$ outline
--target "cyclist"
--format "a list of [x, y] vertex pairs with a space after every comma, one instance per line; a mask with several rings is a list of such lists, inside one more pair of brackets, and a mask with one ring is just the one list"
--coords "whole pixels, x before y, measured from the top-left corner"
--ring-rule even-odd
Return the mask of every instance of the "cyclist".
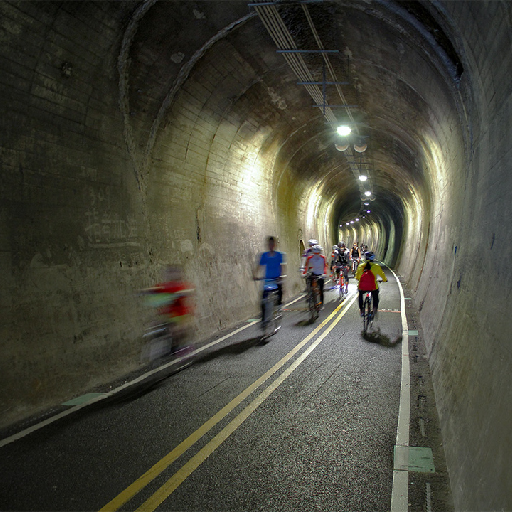
[[338, 254], [337, 259], [335, 263], [336, 267], [336, 277], [339, 281], [339, 274], [343, 271], [344, 278], [345, 282], [345, 289], [348, 294], [349, 274], [348, 276], [349, 269], [350, 253], [347, 249], [345, 243], [342, 241], [338, 241]]
[[[261, 267], [265, 267], [265, 279], [269, 279], [276, 280], [277, 290], [278, 307], [280, 308], [282, 304], [282, 278], [285, 277], [285, 254], [275, 250], [276, 242], [275, 238], [272, 236], [267, 237], [268, 251], [261, 254], [254, 270], [253, 275], [254, 280], [256, 280]], [[262, 320], [264, 319], [264, 300], [268, 292], [263, 291], [261, 304]]]
[[319, 287], [320, 293], [320, 300], [323, 306], [324, 302], [324, 280], [323, 276], [327, 274], [328, 270], [327, 266], [327, 262], [324, 255], [320, 253], [322, 253], [322, 247], [316, 244], [313, 248], [313, 254], [307, 257], [303, 273], [304, 276], [307, 276], [308, 272], [311, 271], [312, 276], [317, 278], [317, 283]]
[[308, 242], [308, 249], [305, 250], [302, 255], [301, 266], [301, 270], [303, 270], [305, 266], [305, 263], [308, 257], [309, 256], [313, 254], [313, 247], [317, 245], [318, 245], [318, 241], [314, 239], [310, 239]]
[[336, 261], [338, 257], [338, 247], [339, 246], [335, 245], [332, 248], [331, 258], [331, 262], [330, 269], [331, 267], [332, 277], [333, 281], [336, 281], [336, 275], [337, 277], [336, 268]]
[[372, 292], [373, 310], [373, 317], [376, 318], [379, 302], [379, 292], [377, 278], [379, 275], [385, 283], [388, 280], [379, 264], [374, 261], [374, 254], [370, 252], [365, 253], [366, 261], [360, 264], [357, 270], [355, 278], [359, 281], [358, 287], [359, 291], [359, 308], [362, 317], [364, 315], [363, 302], [363, 297], [366, 292]]
[[358, 246], [358, 242], [354, 242], [353, 246], [350, 252], [351, 253], [352, 267], [352, 271], [355, 273], [360, 262], [361, 258], [361, 251]]
[[[194, 290], [192, 285], [185, 281], [182, 269], [176, 266], [168, 265], [164, 271], [164, 281], [150, 288], [142, 290], [142, 294], [147, 296], [147, 303], [157, 307], [161, 320], [157, 325], [152, 326], [152, 332], [158, 332], [162, 338], [153, 340], [147, 348], [147, 356], [150, 361], [165, 355], [169, 352], [175, 354], [182, 351], [192, 349], [192, 344], [184, 344], [191, 333], [191, 327], [194, 311], [194, 306], [192, 298]], [[162, 326], [158, 330], [154, 328]]]

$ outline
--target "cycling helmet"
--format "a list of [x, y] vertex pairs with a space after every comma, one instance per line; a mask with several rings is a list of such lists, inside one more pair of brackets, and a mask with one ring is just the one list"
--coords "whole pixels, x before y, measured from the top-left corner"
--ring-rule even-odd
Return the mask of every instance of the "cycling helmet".
[[321, 254], [322, 250], [322, 247], [319, 245], [315, 245], [313, 248], [313, 253], [316, 254]]
[[345, 243], [346, 242], [340, 241], [338, 243], [339, 248], [340, 247], [344, 247], [346, 246]]
[[375, 258], [375, 256], [373, 252], [368, 252], [364, 255], [366, 256], [366, 260], [373, 261]]
[[335, 245], [332, 247], [333, 251], [334, 251], [338, 249], [338, 247], [339, 246]]
[[318, 244], [318, 241], [314, 239], [310, 239], [308, 242], [309, 246], [312, 247], [313, 247]]

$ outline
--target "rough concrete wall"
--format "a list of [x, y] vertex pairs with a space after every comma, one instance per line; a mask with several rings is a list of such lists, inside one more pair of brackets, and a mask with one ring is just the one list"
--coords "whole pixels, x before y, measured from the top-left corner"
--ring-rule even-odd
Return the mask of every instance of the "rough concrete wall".
[[0, 351], [2, 424], [54, 403], [105, 378], [105, 367], [113, 376], [133, 367], [133, 356], [138, 350], [136, 337], [140, 327], [133, 319], [138, 304], [133, 292], [144, 283], [142, 268], [146, 267], [144, 244], [144, 220], [140, 214], [139, 196], [124, 146], [122, 122], [119, 114], [115, 57], [116, 25], [123, 10], [110, 11], [108, 3], [92, 3], [76, 12], [74, 3], [28, 2], [10, 3], [2, 2], [0, 6], [4, 43], [1, 48], [2, 157], [1, 162], [0, 250], [2, 281]]
[[[2, 271], [0, 397], [3, 425], [36, 412], [102, 382], [112, 380], [139, 365], [141, 335], [150, 315], [141, 303], [136, 292], [160, 279], [163, 264], [179, 263], [197, 289], [197, 332], [205, 337], [257, 313], [258, 286], [250, 280], [251, 270], [268, 234], [279, 236], [281, 249], [294, 256], [290, 269], [295, 269], [299, 237], [309, 229], [318, 237], [325, 226], [317, 220], [305, 229], [304, 184], [289, 175], [290, 202], [282, 206], [288, 213], [278, 221], [275, 156], [281, 145], [270, 142], [274, 122], [278, 122], [281, 104], [272, 90], [260, 84], [260, 77], [222, 38], [209, 56], [198, 58], [167, 109], [157, 109], [163, 98], [153, 91], [159, 123], [149, 155], [147, 142], [151, 123], [140, 121], [147, 114], [137, 110], [130, 58], [139, 5], [102, 2], [79, 3], [3, 2], [0, 6], [6, 41], [1, 51], [2, 154], [0, 232], [0, 259]], [[266, 120], [251, 112], [253, 104], [273, 104], [275, 113]], [[302, 287], [299, 276], [292, 271], [286, 294], [297, 293]], [[330, 223], [327, 201], [320, 197], [318, 206]]]
[[430, 358], [455, 503], [457, 510], [510, 510], [512, 506], [512, 468], [510, 461], [512, 454], [512, 388], [509, 383], [512, 360], [508, 333], [512, 325], [506, 302], [512, 283], [507, 249], [511, 235], [511, 202], [512, 133], [510, 123], [512, 116], [512, 91], [510, 87], [512, 34], [512, 10], [509, 2], [445, 2], [444, 6], [454, 25], [465, 67], [460, 87], [465, 116], [446, 109], [439, 121], [438, 169], [444, 169], [444, 176], [432, 181], [435, 191], [431, 202], [429, 247], [424, 263], [423, 272], [417, 284], [417, 295]]

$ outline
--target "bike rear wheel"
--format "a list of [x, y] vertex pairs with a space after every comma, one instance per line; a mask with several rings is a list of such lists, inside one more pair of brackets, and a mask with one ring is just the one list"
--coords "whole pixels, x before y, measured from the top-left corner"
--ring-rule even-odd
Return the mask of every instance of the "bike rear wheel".
[[363, 331], [366, 335], [366, 333], [370, 326], [372, 322], [372, 301], [367, 296], [364, 303], [363, 329]]
[[264, 303], [262, 323], [262, 340], [269, 338], [275, 331], [274, 325], [275, 309], [275, 293], [269, 293], [264, 299]]
[[311, 291], [308, 298], [308, 306], [309, 318], [310, 322], [314, 322], [315, 318], [315, 301], [313, 292]]
[[343, 301], [345, 297], [345, 285], [344, 278], [342, 274], [340, 274], [339, 283], [339, 297], [341, 301]]

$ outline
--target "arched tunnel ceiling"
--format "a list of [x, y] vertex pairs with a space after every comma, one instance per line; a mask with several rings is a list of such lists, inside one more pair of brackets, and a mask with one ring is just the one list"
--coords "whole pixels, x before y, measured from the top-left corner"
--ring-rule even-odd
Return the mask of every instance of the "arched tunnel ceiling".
[[[236, 104], [238, 110], [265, 120], [270, 127], [261, 143], [261, 148], [279, 145], [279, 172], [289, 172], [306, 188], [321, 184], [321, 196], [333, 199], [335, 221], [339, 222], [361, 210], [364, 188], [357, 179], [357, 171], [369, 175], [367, 186], [373, 193], [371, 208], [376, 217], [402, 223], [405, 206], [414, 194], [428, 200], [430, 186], [427, 165], [429, 140], [435, 139], [436, 111], [453, 102], [450, 95], [463, 69], [442, 26], [442, 19], [432, 5], [418, 2], [344, 1], [282, 2], [263, 7], [241, 2], [218, 3], [214, 2], [148, 2], [132, 41], [129, 27], [125, 39], [131, 44], [129, 65], [130, 109], [148, 114], [138, 118], [138, 133], [149, 133], [155, 129], [155, 119], [162, 117], [163, 105], [172, 103], [173, 95], [201, 59], [221, 60], [225, 55], [238, 56], [241, 68], [247, 68], [248, 83], [241, 83], [239, 78], [217, 84], [217, 107], [228, 111]], [[317, 86], [317, 102], [299, 82], [297, 76], [263, 24], [262, 9], [266, 9], [282, 25], [277, 30], [281, 48], [289, 47], [304, 50], [339, 50], [338, 54], [326, 55], [315, 53], [300, 55], [314, 81], [334, 80], [327, 72], [333, 70], [336, 79], [349, 84]], [[337, 151], [335, 144], [340, 141], [332, 120], [350, 122], [355, 135], [362, 136], [369, 147], [364, 153]], [[318, 92], [331, 108], [329, 117], [322, 108], [317, 108]], [[194, 30], [187, 30], [187, 20], [195, 23]], [[205, 75], [204, 80], [215, 81], [216, 77]]]

